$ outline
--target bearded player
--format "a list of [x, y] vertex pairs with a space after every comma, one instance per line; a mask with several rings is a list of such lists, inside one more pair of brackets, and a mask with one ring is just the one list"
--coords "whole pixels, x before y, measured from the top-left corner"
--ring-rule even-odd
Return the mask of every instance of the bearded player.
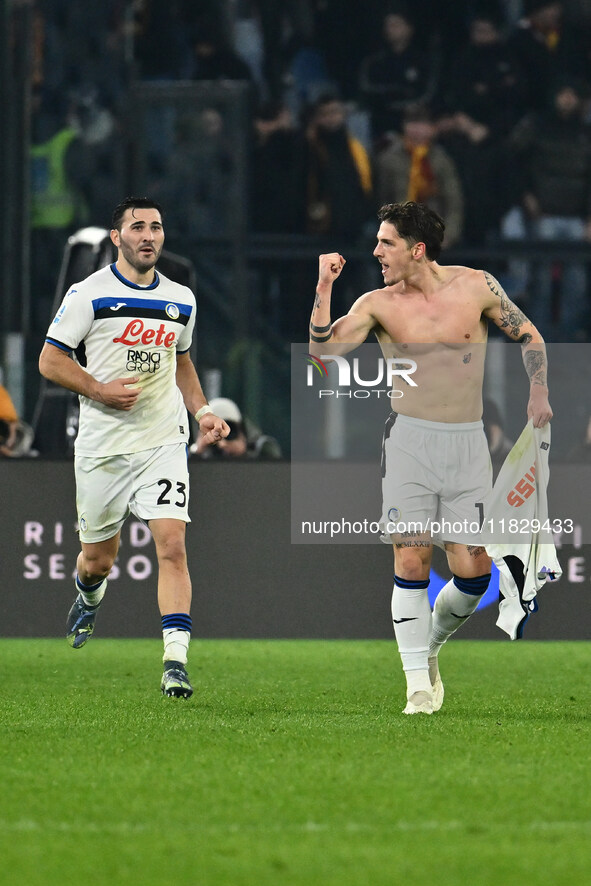
[[189, 483], [187, 448], [189, 429], [187, 411], [195, 417], [205, 440], [211, 445], [229, 434], [229, 427], [209, 408], [189, 353], [195, 322], [196, 300], [191, 290], [164, 277], [155, 267], [165, 242], [160, 204], [147, 198], [127, 198], [114, 209], [110, 236], [119, 253], [115, 262], [70, 287], [51, 325], [38, 363], [42, 376], [80, 395], [79, 429], [75, 444], [76, 495], [81, 551], [77, 559], [76, 598], [67, 618], [67, 638], [73, 649], [80, 649], [91, 637], [119, 546], [122, 526], [130, 512], [148, 524], [154, 539], [158, 564], [158, 598], [164, 643], [162, 691], [166, 696], [188, 698], [194, 693], [186, 669], [191, 627], [191, 583], [187, 565], [185, 534], [188, 515]]

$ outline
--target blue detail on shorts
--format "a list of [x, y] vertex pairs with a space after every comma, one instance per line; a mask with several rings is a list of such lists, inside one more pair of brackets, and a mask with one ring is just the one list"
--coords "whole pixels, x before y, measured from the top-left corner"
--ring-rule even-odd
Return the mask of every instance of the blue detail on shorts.
[[160, 279], [156, 269], [154, 272], [154, 280], [151, 284], [144, 286], [134, 283], [123, 276], [118, 270], [115, 263], [110, 265], [110, 269], [120, 282], [133, 289], [146, 291], [155, 289], [160, 284]]
[[391, 412], [386, 421], [384, 431], [382, 442], [381, 461], [381, 475], [384, 479], [386, 472], [386, 458], [385, 445], [390, 436], [392, 430], [398, 416], [397, 412]]

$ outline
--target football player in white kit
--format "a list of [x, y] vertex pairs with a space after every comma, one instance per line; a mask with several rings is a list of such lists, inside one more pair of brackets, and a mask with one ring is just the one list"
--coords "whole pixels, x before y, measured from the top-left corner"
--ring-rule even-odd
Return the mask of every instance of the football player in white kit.
[[[512, 340], [521, 343], [523, 360], [531, 384], [527, 412], [535, 427], [542, 427], [553, 417], [548, 398], [546, 353], [543, 337], [490, 274], [482, 270], [438, 264], [444, 233], [444, 221], [425, 205], [411, 202], [384, 205], [378, 214], [381, 223], [374, 255], [380, 263], [385, 286], [360, 296], [346, 315], [332, 322], [330, 306], [332, 287], [344, 267], [345, 259], [338, 253], [320, 255], [318, 284], [310, 324], [310, 353], [317, 356], [348, 353], [374, 332], [385, 356], [415, 362], [414, 385], [407, 385], [402, 398], [391, 399], [393, 411], [386, 423], [383, 446], [383, 525], [394, 550], [394, 580], [392, 612], [395, 633], [407, 683], [406, 714], [431, 714], [441, 708], [444, 692], [438, 664], [438, 652], [449, 637], [474, 612], [490, 581], [491, 562], [479, 538], [479, 523], [474, 519], [491, 486], [491, 463], [481, 419], [484, 364], [489, 319]], [[427, 592], [435, 534], [429, 530], [436, 521], [476, 527], [475, 533], [446, 529], [442, 538], [453, 577], [439, 593], [432, 614]], [[402, 525], [415, 527], [404, 532]]]
[[191, 290], [164, 277], [155, 267], [165, 242], [160, 205], [149, 198], [127, 198], [114, 209], [110, 236], [118, 251], [117, 261], [71, 286], [50, 326], [38, 363], [42, 376], [80, 395], [80, 421], [75, 446], [76, 495], [81, 551], [77, 559], [76, 598], [67, 618], [67, 638], [73, 649], [81, 648], [93, 633], [96, 618], [119, 547], [122, 526], [130, 511], [148, 524], [154, 539], [158, 563], [158, 598], [164, 641], [162, 692], [168, 696], [189, 698], [193, 691], [186, 668], [191, 628], [191, 587], [185, 543], [189, 490], [187, 447], [189, 432], [187, 411], [194, 415], [207, 443], [214, 444], [229, 433], [229, 427], [209, 407], [189, 353], [195, 322], [196, 302]]

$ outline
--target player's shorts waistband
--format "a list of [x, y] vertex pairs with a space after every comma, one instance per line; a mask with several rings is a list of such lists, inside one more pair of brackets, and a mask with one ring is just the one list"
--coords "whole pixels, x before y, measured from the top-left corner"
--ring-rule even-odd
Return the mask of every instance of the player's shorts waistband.
[[398, 425], [406, 425], [424, 429], [429, 431], [458, 432], [482, 431], [483, 427], [482, 420], [471, 422], [450, 423], [446, 422], [436, 422], [429, 420], [417, 418], [394, 412], [392, 412], [386, 421], [394, 421]]

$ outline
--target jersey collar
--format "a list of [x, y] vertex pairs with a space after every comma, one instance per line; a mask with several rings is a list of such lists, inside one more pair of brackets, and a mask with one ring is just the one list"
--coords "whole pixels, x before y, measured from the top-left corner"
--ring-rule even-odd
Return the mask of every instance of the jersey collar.
[[110, 269], [119, 281], [130, 288], [143, 291], [155, 289], [160, 283], [160, 279], [157, 271], [154, 269], [154, 280], [151, 284], [144, 286], [134, 283], [123, 276], [118, 270], [115, 263], [110, 265]]

